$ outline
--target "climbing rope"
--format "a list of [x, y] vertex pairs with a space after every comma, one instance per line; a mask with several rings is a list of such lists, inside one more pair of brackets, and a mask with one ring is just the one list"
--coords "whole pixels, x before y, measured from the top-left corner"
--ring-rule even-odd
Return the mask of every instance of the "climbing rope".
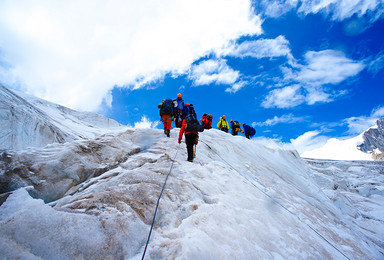
[[[266, 196], [272, 200], [272, 201], [280, 206], [288, 212], [297, 218], [300, 222], [304, 224], [317, 234], [320, 237], [325, 241], [337, 251], [347, 259], [349, 260], [351, 259], [347, 256], [339, 249], [326, 238], [317, 231], [311, 226], [303, 221], [300, 217], [295, 214], [290, 210], [275, 199], [266, 193], [266, 192], [256, 185], [245, 176], [242, 174], [228, 162], [223, 158], [213, 149], [205, 142], [201, 140], [199, 141], [203, 143], [219, 157], [224, 162], [231, 168], [248, 181]], [[263, 185], [259, 183], [264, 189], [266, 188]]]
[[179, 144], [174, 157], [172, 161], [170, 169], [165, 179], [162, 189], [158, 198], [157, 203], [155, 209], [154, 215], [152, 221], [149, 234], [147, 239], [145, 247], [141, 260], [143, 260], [145, 256], [146, 252], [149, 242], [153, 228], [157, 212], [159, 204], [161, 198], [167, 182], [167, 180], [173, 168], [174, 163], [178, 152], [180, 147], [180, 144]]

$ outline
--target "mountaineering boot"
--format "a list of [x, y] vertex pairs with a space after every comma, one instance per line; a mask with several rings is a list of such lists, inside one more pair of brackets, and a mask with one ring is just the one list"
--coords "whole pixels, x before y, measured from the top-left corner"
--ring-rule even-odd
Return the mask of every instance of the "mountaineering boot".
[[166, 132], [167, 137], [170, 137], [170, 130], [167, 129]]

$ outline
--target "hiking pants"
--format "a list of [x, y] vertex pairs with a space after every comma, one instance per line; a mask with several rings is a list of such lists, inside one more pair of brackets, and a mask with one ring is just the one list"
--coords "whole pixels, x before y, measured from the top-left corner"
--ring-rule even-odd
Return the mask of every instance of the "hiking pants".
[[172, 116], [170, 115], [163, 114], [162, 117], [163, 122], [164, 126], [164, 129], [166, 129], [170, 131], [171, 130], [172, 120]]
[[194, 149], [193, 149], [196, 142], [197, 136], [197, 134], [193, 133], [187, 133], [189, 134], [185, 134], [186, 146], [187, 146], [188, 158], [187, 160], [192, 161], [193, 161], [194, 153]]
[[174, 117], [175, 125], [176, 127], [180, 128], [183, 120], [184, 119], [183, 116], [183, 111], [178, 109], [176, 109], [175, 114], [175, 119]]

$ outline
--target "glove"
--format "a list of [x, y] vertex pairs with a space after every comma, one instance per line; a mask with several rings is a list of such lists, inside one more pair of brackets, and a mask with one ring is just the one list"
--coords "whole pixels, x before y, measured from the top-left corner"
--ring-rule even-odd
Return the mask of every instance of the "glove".
[[195, 143], [196, 146], [198, 143], [198, 138], [196, 138]]

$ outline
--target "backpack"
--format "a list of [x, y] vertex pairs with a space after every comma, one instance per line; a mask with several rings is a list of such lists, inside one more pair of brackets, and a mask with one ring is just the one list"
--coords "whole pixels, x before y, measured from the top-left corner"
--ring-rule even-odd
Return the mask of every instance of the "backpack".
[[160, 110], [161, 115], [165, 114], [169, 115], [173, 115], [173, 101], [170, 99], [165, 99], [164, 102], [161, 107]]
[[238, 132], [242, 129], [240, 127], [240, 123], [238, 121], [234, 121], [233, 124], [233, 129], [237, 132]]
[[249, 127], [249, 135], [251, 136], [255, 135], [256, 131], [253, 127]]
[[203, 132], [204, 130], [204, 126], [199, 124], [199, 122], [196, 118], [193, 113], [190, 113], [186, 118], [186, 127], [185, 132]]

